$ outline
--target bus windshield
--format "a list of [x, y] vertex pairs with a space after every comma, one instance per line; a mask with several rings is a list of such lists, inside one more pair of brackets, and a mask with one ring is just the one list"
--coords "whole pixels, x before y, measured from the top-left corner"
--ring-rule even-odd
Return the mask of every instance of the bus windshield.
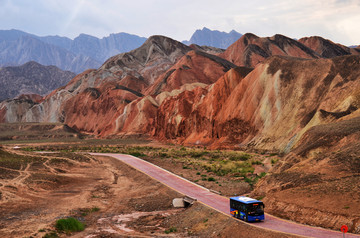
[[259, 214], [264, 214], [264, 208], [263, 204], [250, 204], [248, 207], [248, 212], [250, 212], [250, 214], [258, 215]]

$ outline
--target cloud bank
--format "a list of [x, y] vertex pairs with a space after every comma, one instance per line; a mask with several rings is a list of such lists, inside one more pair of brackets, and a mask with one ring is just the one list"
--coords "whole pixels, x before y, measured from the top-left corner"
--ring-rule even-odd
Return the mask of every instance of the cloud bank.
[[307, 36], [318, 35], [346, 45], [360, 45], [360, 29], [357, 25], [360, 20], [360, 0], [319, 0], [315, 1], [309, 0], [294, 1], [282, 0], [255, 0], [251, 1], [235, 0], [190, 0], [177, 1], [169, 0], [134, 0], [130, 1], [116, 0], [35, 0], [31, 1], [19, 0], [0, 0], [0, 29], [17, 29], [39, 35], [59, 35], [73, 38], [83, 33], [101, 37], [106, 36], [111, 33], [125, 32], [147, 37], [156, 34], [166, 35], [178, 40], [189, 39], [194, 31], [203, 27], [225, 31], [235, 30], [242, 33], [251, 32], [261, 36], [271, 36], [278, 33], [297, 38]]

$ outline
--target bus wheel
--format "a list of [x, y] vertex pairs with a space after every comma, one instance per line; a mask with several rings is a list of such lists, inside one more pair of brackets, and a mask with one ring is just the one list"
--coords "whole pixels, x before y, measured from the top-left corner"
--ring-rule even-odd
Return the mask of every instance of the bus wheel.
[[245, 222], [248, 222], [248, 217], [247, 214], [244, 218]]

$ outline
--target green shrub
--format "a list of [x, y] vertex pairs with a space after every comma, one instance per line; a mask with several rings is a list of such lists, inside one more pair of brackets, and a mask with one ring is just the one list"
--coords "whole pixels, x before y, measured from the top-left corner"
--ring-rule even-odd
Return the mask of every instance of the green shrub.
[[215, 181], [215, 178], [211, 177], [210, 178], [209, 176], [208, 181]]
[[134, 151], [133, 151], [128, 153], [131, 155], [137, 157], [143, 157], [146, 155], [140, 152]]
[[261, 161], [257, 160], [256, 161], [252, 161], [251, 164], [254, 165], [262, 165], [263, 163]]
[[250, 184], [250, 186], [253, 182], [254, 181], [250, 178], [246, 177], [245, 176], [244, 181]]
[[101, 209], [97, 207], [93, 207], [91, 210], [91, 212], [96, 212], [100, 210]]
[[56, 225], [55, 226], [57, 230], [67, 232], [82, 231], [85, 229], [85, 225], [83, 223], [72, 217], [65, 219], [60, 219], [56, 221]]
[[278, 159], [273, 158], [272, 160], [271, 158], [271, 163], [273, 166], [276, 162], [277, 164]]
[[266, 174], [266, 172], [264, 172], [260, 173], [261, 174], [257, 177], [261, 178], [265, 176]]
[[230, 156], [229, 159], [233, 161], [245, 161], [250, 159], [251, 157], [251, 155], [249, 154], [244, 153], [242, 154], [235, 154]]
[[174, 232], [178, 231], [177, 230], [177, 229], [178, 228], [172, 227], [167, 230], [165, 230], [165, 233], [168, 234]]
[[260, 196], [256, 198], [256, 199], [261, 201], [265, 196]]

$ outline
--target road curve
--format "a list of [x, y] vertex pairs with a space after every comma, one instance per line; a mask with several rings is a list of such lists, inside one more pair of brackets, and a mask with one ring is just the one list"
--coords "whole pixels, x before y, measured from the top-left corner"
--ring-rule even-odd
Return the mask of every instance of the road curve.
[[[110, 156], [115, 158], [146, 174], [173, 189], [185, 195], [195, 198], [202, 203], [223, 213], [229, 215], [229, 199], [220, 195], [211, 192], [207, 189], [172, 173], [146, 161], [130, 155], [105, 153], [89, 153], [93, 155]], [[277, 231], [293, 234], [309, 237], [325, 238], [336, 238], [343, 237], [341, 232], [334, 231], [321, 228], [304, 225], [281, 219], [266, 213], [264, 222], [255, 223], [251, 223], [252, 225]], [[347, 233], [345, 237], [348, 238], [360, 238], [360, 235], [351, 234]]]

